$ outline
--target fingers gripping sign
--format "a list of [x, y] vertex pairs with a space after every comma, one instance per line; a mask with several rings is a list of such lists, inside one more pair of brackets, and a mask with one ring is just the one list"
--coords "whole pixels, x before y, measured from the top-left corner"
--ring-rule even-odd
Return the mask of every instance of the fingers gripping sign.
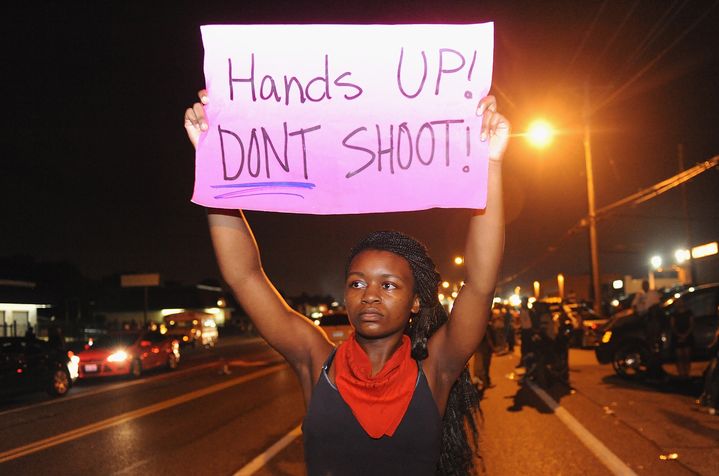
[[509, 141], [510, 131], [509, 121], [501, 114], [497, 112], [497, 105], [495, 96], [489, 95], [482, 99], [478, 105], [476, 114], [482, 117], [482, 125], [479, 139], [483, 142], [489, 140], [489, 159], [493, 161], [501, 161]]
[[197, 147], [200, 135], [208, 130], [208, 125], [203, 107], [208, 102], [206, 89], [198, 90], [198, 96], [201, 102], [197, 102], [185, 111], [184, 120], [184, 126], [188, 135], [188, 137], [195, 148]]

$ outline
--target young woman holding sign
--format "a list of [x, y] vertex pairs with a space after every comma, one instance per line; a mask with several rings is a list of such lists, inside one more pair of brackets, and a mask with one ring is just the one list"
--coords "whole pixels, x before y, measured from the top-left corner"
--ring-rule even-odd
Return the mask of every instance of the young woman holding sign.
[[[208, 211], [210, 232], [222, 275], [262, 336], [287, 360], [298, 376], [308, 409], [303, 424], [305, 458], [309, 475], [472, 474], [477, 434], [474, 415], [478, 407], [477, 394], [469, 380], [466, 365], [483, 337], [492, 303], [504, 242], [504, 222], [502, 192], [502, 159], [509, 139], [509, 123], [497, 110], [495, 97], [482, 98], [476, 112], [483, 117], [480, 139], [490, 144], [487, 208], [475, 212], [470, 220], [465, 255], [467, 278], [448, 317], [438, 300], [440, 277], [423, 244], [398, 232], [374, 232], [362, 240], [350, 253], [345, 272], [345, 303], [354, 334], [336, 349], [321, 329], [287, 305], [262, 270], [258, 248], [243, 212], [213, 209]], [[209, 129], [202, 104], [197, 102], [185, 112], [185, 129], [195, 147], [201, 133]], [[207, 103], [205, 90], [198, 92], [202, 103]]]

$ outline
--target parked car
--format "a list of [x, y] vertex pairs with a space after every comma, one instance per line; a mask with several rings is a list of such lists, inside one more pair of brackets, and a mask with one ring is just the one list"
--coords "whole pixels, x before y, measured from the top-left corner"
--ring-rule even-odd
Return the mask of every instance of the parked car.
[[81, 379], [110, 376], [128, 376], [132, 378], [137, 378], [145, 371], [155, 368], [164, 367], [168, 369], [176, 369], [180, 359], [179, 344], [176, 339], [156, 331], [128, 331], [108, 334], [95, 339], [91, 345], [86, 345], [84, 350], [79, 353], [79, 371]]
[[627, 309], [614, 316], [605, 327], [601, 340], [595, 351], [598, 361], [603, 364], [611, 363], [615, 372], [622, 377], [633, 378], [643, 377], [652, 365], [659, 365], [674, 361], [675, 350], [670, 331], [671, 316], [676, 312], [676, 301], [681, 298], [694, 317], [692, 361], [704, 361], [709, 359], [709, 346], [719, 325], [719, 283], [691, 287], [684, 291], [676, 293], [661, 304], [657, 311], [658, 329], [658, 337], [654, 354], [651, 351], [651, 344], [648, 340], [647, 324], [648, 320], [647, 316], [639, 316], [631, 309]]
[[346, 313], [334, 313], [324, 315], [318, 318], [314, 319], [314, 323], [323, 329], [331, 341], [338, 345], [347, 340], [352, 332], [352, 328], [350, 324]]
[[51, 346], [45, 341], [34, 338], [16, 337], [0, 337], [0, 395], [8, 396], [42, 390], [46, 391], [52, 396], [58, 397], [66, 395], [78, 375], [78, 357], [71, 352]]
[[194, 347], [199, 343], [201, 345], [211, 347], [215, 345], [218, 339], [218, 332], [216, 323], [212, 314], [189, 311], [168, 315], [164, 317], [164, 330], [160, 331], [175, 338], [182, 345], [190, 345]]

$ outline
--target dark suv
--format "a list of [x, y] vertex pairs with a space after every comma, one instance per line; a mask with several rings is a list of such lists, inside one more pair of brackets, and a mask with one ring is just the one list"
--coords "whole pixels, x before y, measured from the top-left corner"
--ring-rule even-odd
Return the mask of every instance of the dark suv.
[[719, 322], [719, 282], [690, 288], [674, 295], [662, 303], [656, 312], [657, 329], [656, 333], [655, 353], [651, 352], [647, 329], [649, 317], [645, 316], [638, 316], [632, 311], [625, 311], [611, 319], [605, 328], [599, 344], [595, 350], [598, 361], [603, 364], [611, 363], [615, 372], [622, 377], [631, 378], [643, 377], [652, 365], [657, 366], [674, 360], [674, 347], [669, 319], [676, 311], [675, 301], [682, 299], [694, 317], [692, 356], [693, 361], [709, 360], [709, 346], [715, 336]]
[[73, 379], [77, 377], [77, 358], [66, 351], [52, 347], [46, 342], [35, 338], [15, 337], [0, 337], [0, 397], [4, 397], [41, 390], [46, 390], [51, 396], [63, 396], [68, 392], [73, 383]]

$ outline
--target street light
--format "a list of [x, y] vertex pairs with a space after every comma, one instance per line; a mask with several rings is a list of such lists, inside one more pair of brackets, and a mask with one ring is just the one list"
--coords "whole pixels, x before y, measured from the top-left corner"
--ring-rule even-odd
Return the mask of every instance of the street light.
[[662, 257], [658, 255], [657, 255], [650, 257], [650, 263], [652, 267], [654, 270], [658, 270], [662, 265], [662, 261], [663, 263]]
[[545, 148], [552, 142], [555, 132], [550, 123], [543, 119], [537, 119], [530, 124], [527, 130], [526, 135], [527, 140], [535, 147], [540, 148]]
[[677, 249], [674, 254], [677, 264], [682, 264], [690, 259], [691, 255], [688, 249]]
[[458, 256], [454, 258], [454, 261], [455, 265], [459, 266], [463, 264], [464, 262], [464, 258], [460, 256]]

